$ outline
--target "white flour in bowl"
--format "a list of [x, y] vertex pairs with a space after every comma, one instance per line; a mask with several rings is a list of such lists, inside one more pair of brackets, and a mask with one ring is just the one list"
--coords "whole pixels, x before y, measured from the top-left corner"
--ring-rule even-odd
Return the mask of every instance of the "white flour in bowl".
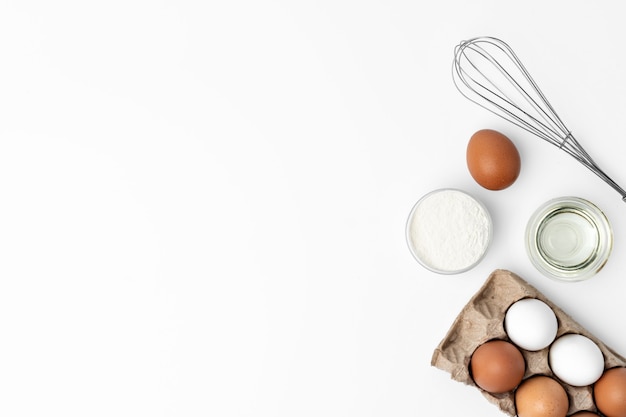
[[462, 272], [472, 267], [480, 261], [485, 253], [491, 238], [491, 220], [489, 214], [483, 205], [472, 197], [462, 191], [451, 189], [442, 189], [430, 193], [423, 197], [413, 208], [407, 226], [407, 240], [414, 257], [425, 267], [436, 272], [448, 274]]

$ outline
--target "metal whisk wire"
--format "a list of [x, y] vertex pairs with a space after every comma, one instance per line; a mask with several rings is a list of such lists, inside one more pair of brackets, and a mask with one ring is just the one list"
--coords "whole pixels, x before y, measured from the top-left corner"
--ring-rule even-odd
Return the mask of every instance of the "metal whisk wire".
[[626, 202], [626, 191], [617, 184], [603, 171], [598, 166], [575, 138], [562, 121], [512, 49], [504, 41], [491, 37], [477, 37], [456, 45], [453, 66], [453, 78], [456, 88], [467, 98], [480, 106], [561, 149], [576, 159], [613, 188], [622, 196], [622, 200]]

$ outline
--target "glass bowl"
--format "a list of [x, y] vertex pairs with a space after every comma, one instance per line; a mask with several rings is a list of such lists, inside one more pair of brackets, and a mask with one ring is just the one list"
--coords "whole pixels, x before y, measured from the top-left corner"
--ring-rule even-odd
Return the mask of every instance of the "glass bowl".
[[431, 271], [441, 274], [457, 274], [471, 269], [482, 260], [490, 243], [492, 234], [492, 222], [488, 211], [482, 203], [466, 193], [456, 189], [446, 188], [432, 191], [419, 199], [410, 212], [406, 225], [406, 240], [412, 255], [422, 266]]
[[539, 207], [530, 218], [526, 230], [526, 250], [533, 265], [546, 276], [561, 281], [573, 282], [587, 279], [599, 272], [606, 263], [612, 250], [613, 242], [613, 236], [610, 224], [606, 216], [596, 205], [582, 198], [568, 196], [553, 199], [548, 201]]

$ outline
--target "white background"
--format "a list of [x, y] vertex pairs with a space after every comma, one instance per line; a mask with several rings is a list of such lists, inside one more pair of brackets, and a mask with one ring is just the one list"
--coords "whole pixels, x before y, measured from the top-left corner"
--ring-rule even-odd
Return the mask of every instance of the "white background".
[[[464, 99], [453, 87], [450, 68], [455, 44], [480, 34], [500, 37], [514, 48], [579, 141], [619, 184], [626, 185], [624, 116], [626, 100], [623, 10], [619, 2], [553, 1], [217, 1], [4, 1], [0, 5], [0, 414], [4, 416], [396, 416], [503, 415], [474, 389], [450, 380], [449, 375], [430, 366], [431, 354], [460, 310], [495, 268], [510, 269], [525, 278], [612, 348], [625, 355], [626, 206], [615, 191], [558, 149], [513, 127]], [[605, 211], [614, 228], [614, 252], [604, 270], [590, 281], [568, 285], [550, 281], [535, 271], [524, 252], [523, 233], [530, 214], [544, 201], [564, 194], [588, 198]], [[440, 187], [459, 187], [485, 203], [494, 219], [494, 237], [486, 257], [474, 270], [453, 277], [426, 272], [411, 257], [404, 241], [405, 219], [417, 198]], [[502, 131], [517, 144], [523, 162], [519, 180], [505, 191], [489, 192], [472, 181], [465, 164], [465, 146], [472, 133], [485, 127]]]

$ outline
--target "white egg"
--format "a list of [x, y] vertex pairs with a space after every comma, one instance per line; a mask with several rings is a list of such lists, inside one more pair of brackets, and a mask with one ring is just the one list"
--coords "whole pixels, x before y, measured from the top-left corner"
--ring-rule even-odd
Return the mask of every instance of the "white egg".
[[540, 300], [532, 298], [528, 298], [517, 301], [510, 306], [505, 316], [504, 324], [506, 333], [513, 343], [523, 349], [531, 351], [537, 351], [547, 347], [554, 341], [558, 330], [558, 324], [556, 316], [553, 311], [547, 304]]
[[591, 385], [599, 379], [604, 370], [604, 358], [599, 346], [587, 337], [577, 334], [568, 334], [558, 338], [551, 346], [549, 354], [549, 363], [552, 370], [556, 376], [564, 382], [573, 386], [584, 386]]

